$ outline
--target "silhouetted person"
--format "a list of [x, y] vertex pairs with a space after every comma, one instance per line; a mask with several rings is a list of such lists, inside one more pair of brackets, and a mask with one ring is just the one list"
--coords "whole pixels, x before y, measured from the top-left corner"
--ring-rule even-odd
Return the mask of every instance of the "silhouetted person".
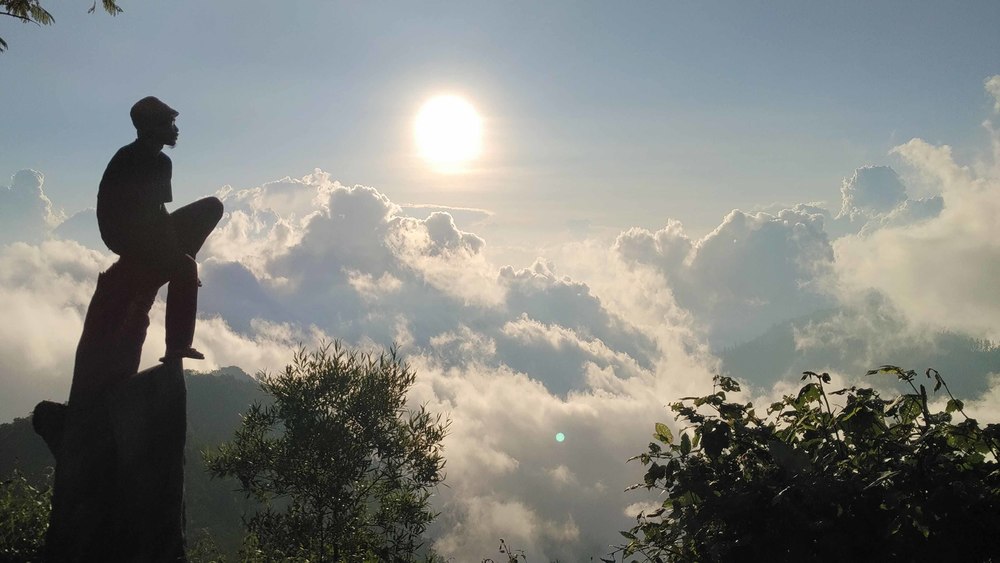
[[164, 204], [172, 201], [172, 162], [162, 151], [164, 146], [175, 146], [179, 131], [174, 121], [179, 113], [151, 95], [139, 101], [131, 108], [130, 115], [137, 132], [137, 140], [121, 148], [110, 161], [101, 180], [98, 196], [97, 215], [101, 235], [108, 248], [121, 257], [120, 264], [130, 273], [157, 287], [168, 282], [166, 313], [166, 354], [160, 361], [183, 358], [204, 359], [204, 355], [192, 347], [199, 282], [195, 256], [223, 215], [223, 204], [215, 197], [205, 198], [168, 213]]

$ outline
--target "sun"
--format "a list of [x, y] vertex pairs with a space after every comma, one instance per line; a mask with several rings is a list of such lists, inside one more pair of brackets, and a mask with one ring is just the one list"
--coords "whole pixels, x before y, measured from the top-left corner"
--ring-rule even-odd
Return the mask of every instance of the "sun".
[[425, 102], [417, 114], [414, 124], [415, 141], [420, 155], [436, 169], [445, 172], [459, 172], [482, 152], [482, 120], [473, 106], [467, 100], [455, 95], [438, 95]]

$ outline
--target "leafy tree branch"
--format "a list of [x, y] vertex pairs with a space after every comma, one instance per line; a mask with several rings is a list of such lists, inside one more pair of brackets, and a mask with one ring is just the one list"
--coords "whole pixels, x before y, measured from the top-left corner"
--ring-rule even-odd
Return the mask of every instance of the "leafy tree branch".
[[[24, 23], [33, 23], [40, 26], [53, 24], [55, 20], [54, 16], [42, 6], [40, 0], [0, 0], [0, 15], [12, 17]], [[113, 16], [123, 13], [123, 9], [117, 4], [117, 0], [101, 0], [101, 7], [107, 13]], [[7, 51], [8, 43], [0, 37], [0, 52]], [[95, 0], [87, 13], [95, 13], [97, 6], [97, 1]]]

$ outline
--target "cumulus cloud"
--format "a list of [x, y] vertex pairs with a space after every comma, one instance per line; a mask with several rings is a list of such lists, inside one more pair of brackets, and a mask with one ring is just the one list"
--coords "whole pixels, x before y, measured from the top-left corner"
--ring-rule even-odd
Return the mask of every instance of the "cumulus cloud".
[[984, 335], [994, 340], [1000, 339], [1000, 306], [995, 289], [995, 281], [1000, 273], [1000, 242], [996, 235], [996, 225], [1000, 223], [1000, 177], [990, 172], [997, 170], [995, 166], [980, 174], [956, 162], [948, 145], [936, 146], [918, 138], [894, 148], [894, 152], [925, 178], [935, 183], [941, 191], [941, 209], [939, 214], [918, 224], [884, 227], [863, 237], [846, 237], [836, 242], [837, 270], [844, 292], [854, 292], [875, 289], [886, 295], [910, 320], [942, 330], [952, 330]]
[[[83, 322], [99, 273], [111, 265], [113, 257], [84, 247], [73, 241], [52, 240], [36, 245], [16, 243], [0, 247], [0, 307], [4, 312], [4, 321], [0, 326], [0, 387], [3, 399], [0, 403], [0, 421], [27, 415], [41, 399], [64, 401], [68, 396], [76, 347], [83, 327]], [[300, 344], [315, 345], [332, 337], [313, 326], [293, 326], [255, 318], [246, 332], [236, 332], [221, 318], [203, 316], [199, 322], [195, 345], [206, 352], [207, 360], [197, 367], [207, 369], [236, 365], [251, 373], [261, 369], [278, 369], [290, 360], [292, 351]], [[162, 300], [157, 300], [150, 314], [151, 322], [142, 359], [142, 367], [154, 366], [163, 351], [165, 307]]]
[[406, 215], [418, 218], [425, 218], [430, 214], [436, 212], [443, 212], [453, 217], [456, 222], [467, 227], [476, 227], [488, 224], [495, 216], [494, 212], [487, 209], [468, 207], [448, 206], [444, 205], [411, 203], [412, 204], [401, 204], [400, 209]]
[[[606, 553], [633, 511], [653, 499], [621, 491], [639, 478], [642, 470], [623, 461], [643, 449], [654, 421], [672, 422], [663, 405], [674, 398], [708, 391], [716, 365], [699, 331], [730, 338], [824, 303], [820, 283], [832, 268], [833, 250], [823, 227], [828, 217], [813, 205], [756, 214], [733, 211], [713, 233], [693, 241], [676, 221], [657, 232], [634, 229], [623, 233], [612, 248], [590, 240], [566, 245], [556, 259], [539, 259], [527, 267], [495, 266], [483, 256], [487, 241], [461, 228], [451, 212], [433, 208], [423, 218], [411, 216], [378, 190], [363, 186], [343, 186], [319, 170], [300, 179], [286, 179], [243, 191], [221, 190], [228, 213], [202, 252], [201, 314], [195, 344], [208, 355], [202, 369], [235, 364], [250, 372], [281, 367], [298, 344], [313, 345], [332, 337], [363, 345], [400, 344], [419, 374], [410, 399], [452, 417], [452, 432], [445, 441], [449, 486], [439, 491], [435, 550], [446, 556], [462, 560], [492, 554], [500, 537], [540, 559], [576, 560]], [[64, 240], [35, 245], [14, 245], [4, 249], [2, 289], [28, 306], [10, 308], [20, 319], [36, 313], [35, 323], [59, 334], [48, 355], [27, 348], [29, 341], [44, 341], [30, 332], [6, 335], [8, 349], [0, 349], [4, 365], [31, 365], [17, 374], [5, 369], [5, 388], [28, 390], [20, 405], [10, 402], [11, 415], [21, 415], [40, 398], [63, 398], [68, 389], [73, 351], [96, 274], [113, 259]], [[156, 301], [143, 364], [154, 362], [163, 339], [163, 302]], [[42, 373], [60, 373], [46, 389], [38, 386]], [[881, 220], [903, 207], [869, 216]], [[805, 349], [810, 334], [796, 335]]]
[[0, 310], [4, 310], [4, 319], [0, 326], [0, 386], [3, 399], [0, 403], [0, 421], [28, 414], [38, 401], [44, 399], [65, 400], [68, 394], [75, 350], [97, 274], [112, 263], [106, 256], [69, 241], [47, 241], [37, 245], [15, 243], [0, 247]]
[[[458, 228], [451, 214], [435, 210], [423, 219], [407, 216], [381, 192], [364, 186], [344, 187], [318, 171], [299, 180], [281, 180], [281, 201], [309, 202], [313, 209], [287, 206], [282, 212], [264, 204], [274, 183], [243, 192], [222, 193], [231, 212], [205, 246], [209, 257], [203, 267], [202, 309], [225, 318], [237, 330], [246, 330], [255, 317], [296, 324], [312, 324], [349, 341], [369, 340], [384, 343], [400, 339], [422, 350], [460, 335], [489, 342], [495, 352], [493, 366], [515, 366], [562, 393], [588, 385], [584, 373], [588, 361], [604, 368], [614, 362], [627, 377], [625, 366], [649, 368], [656, 351], [651, 339], [624, 319], [608, 311], [585, 284], [554, 274], [551, 266], [539, 261], [529, 268], [495, 267], [483, 257], [484, 239]], [[556, 351], [551, 344], [526, 338], [523, 327], [534, 327], [566, 335], [568, 344]], [[292, 234], [277, 242], [272, 225], [287, 225]], [[466, 358], [461, 346], [443, 349], [442, 354], [455, 353], [454, 363]], [[261, 243], [269, 249], [265, 259], [258, 253], [238, 254]]]
[[38, 246], [18, 243], [0, 247], [0, 310], [4, 310], [4, 319], [0, 326], [0, 375], [3, 399], [0, 403], [0, 421], [26, 415], [38, 401], [49, 396], [63, 400], [68, 394], [73, 358], [87, 306], [97, 274], [109, 264], [105, 257], [71, 242], [45, 242]]
[[[336, 337], [361, 346], [399, 343], [420, 374], [411, 399], [448, 414], [454, 422], [446, 444], [450, 485], [441, 492], [437, 551], [459, 559], [492, 553], [501, 535], [537, 556], [570, 560], [603, 554], [625, 525], [624, 508], [638, 499], [621, 493], [641, 472], [623, 461], [643, 448], [652, 422], [666, 418], [663, 404], [671, 398], [711, 386], [703, 356], [688, 353], [682, 331], [662, 330], [647, 305], [668, 294], [659, 281], [630, 270], [607, 249], [592, 267], [604, 260], [605, 287], [614, 288], [605, 303], [588, 284], [557, 274], [555, 264], [542, 259], [525, 268], [493, 266], [483, 257], [484, 239], [459, 227], [451, 213], [436, 208], [421, 219], [407, 215], [381, 192], [365, 186], [343, 186], [318, 171], [303, 178], [283, 180], [245, 191], [222, 190], [228, 213], [202, 252], [200, 318], [194, 344], [208, 356], [199, 369], [235, 364], [249, 372], [281, 368], [295, 348]], [[37, 400], [66, 398], [73, 352], [98, 272], [109, 265], [114, 257], [61, 239], [33, 246], [21, 243], [3, 248], [0, 298], [13, 316], [0, 351], [5, 396], [16, 397], [3, 403], [5, 418], [26, 414]], [[164, 305], [159, 299], [153, 306], [143, 365], [151, 365], [162, 350]], [[630, 310], [643, 311], [635, 322], [627, 318]], [[566, 442], [555, 442], [555, 432], [564, 432]], [[607, 271], [612, 263], [622, 276]]]
[[[447, 368], [429, 353], [412, 358], [419, 376], [410, 398], [451, 414], [453, 432], [445, 439], [445, 454], [448, 460], [448, 486], [438, 491], [443, 512], [434, 527], [435, 549], [444, 556], [464, 560], [486, 557], [495, 550], [499, 538], [541, 560], [581, 560], [606, 554], [617, 535], [616, 530], [627, 527], [626, 507], [636, 502], [647, 501], [642, 494], [622, 494], [625, 487], [641, 478], [641, 466], [624, 464], [624, 460], [640, 451], [649, 440], [652, 420], [667, 420], [663, 398], [679, 392], [676, 380], [651, 371], [622, 380], [617, 390], [594, 390], [570, 393], [566, 398], [552, 394], [536, 381], [511, 369], [470, 361], [463, 366]], [[557, 432], [566, 436], [561, 443], [555, 439]], [[707, 374], [702, 371], [704, 391]]]
[[101, 239], [97, 219], [95, 208], [88, 208], [75, 213], [57, 225], [51, 234], [55, 238], [75, 241], [91, 249], [103, 251], [106, 247]]
[[839, 275], [851, 267], [839, 262], [834, 249], [854, 244], [867, 245], [869, 238], [882, 231], [923, 228], [945, 211], [945, 198], [941, 194], [919, 199], [909, 199], [905, 184], [891, 167], [870, 165], [858, 168], [842, 183], [839, 211], [834, 215], [823, 202], [770, 206], [754, 212], [732, 211], [715, 230], [699, 240], [690, 239], [680, 222], [672, 219], [659, 231], [632, 228], [619, 235], [614, 246], [619, 257], [633, 267], [650, 268], [661, 276], [676, 305], [690, 314], [717, 350], [744, 342], [778, 324], [845, 304]]
[[1000, 75], [995, 75], [985, 79], [984, 84], [987, 93], [994, 98], [994, 110], [1000, 113]]
[[[604, 554], [625, 521], [624, 508], [637, 500], [621, 493], [640, 473], [623, 465], [626, 458], [643, 448], [652, 421], [668, 418], [662, 406], [669, 398], [711, 386], [705, 358], [685, 348], [682, 331], [657, 331], [664, 318], [628, 319], [628, 311], [642, 307], [635, 302], [670, 295], [656, 282], [629, 269], [605, 247], [603, 267], [621, 268], [607, 304], [587, 284], [557, 273], [555, 264], [540, 259], [527, 268], [496, 267], [484, 259], [485, 240], [458, 227], [452, 213], [435, 208], [423, 218], [411, 217], [377, 190], [362, 186], [344, 187], [319, 171], [302, 179], [281, 181], [283, 209], [267, 204], [271, 183], [249, 192], [222, 193], [232, 213], [206, 246], [209, 258], [203, 267], [203, 309], [229, 322], [239, 335], [263, 318], [283, 326], [311, 325], [319, 332], [357, 342], [400, 342], [419, 374], [411, 399], [448, 414], [454, 423], [446, 444], [449, 486], [439, 492], [442, 512], [435, 549], [458, 560], [492, 553], [500, 536], [537, 557], [571, 560]], [[266, 244], [266, 258], [238, 253], [256, 244]], [[278, 242], [273, 225], [286, 225], [291, 235]], [[564, 443], [555, 442], [556, 431], [568, 436]], [[313, 210], [289, 203], [309, 202]], [[623, 281], [641, 285], [623, 288]], [[230, 227], [235, 216], [241, 227]]]
[[775, 214], [732, 211], [713, 232], [696, 241], [687, 236], [679, 222], [673, 221], [657, 232], [634, 228], [620, 235], [614, 245], [622, 257], [634, 264], [654, 267], [665, 277], [679, 305], [701, 320], [710, 338], [717, 344], [730, 344], [742, 341], [777, 322], [807, 313], [831, 304], [819, 285], [832, 265], [833, 251], [823, 227], [823, 216], [800, 209], [786, 209]]
[[869, 219], [875, 216], [888, 213], [904, 202], [907, 198], [905, 186], [894, 170], [886, 166], [867, 166], [856, 169], [850, 179], [845, 179], [841, 188], [842, 200], [842, 206], [837, 218], [846, 218], [853, 221], [859, 218]]
[[45, 238], [49, 231], [65, 218], [61, 211], [54, 211], [51, 200], [43, 193], [44, 175], [40, 172], [24, 168], [13, 175], [9, 186], [0, 186], [0, 243], [17, 241], [28, 242], [38, 242]]

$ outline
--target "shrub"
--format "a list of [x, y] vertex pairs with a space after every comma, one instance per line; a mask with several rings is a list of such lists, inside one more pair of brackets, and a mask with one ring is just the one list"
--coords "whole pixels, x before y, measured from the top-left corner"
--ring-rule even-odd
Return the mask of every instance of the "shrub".
[[1000, 475], [997, 460], [1000, 426], [992, 423], [983, 427], [965, 414], [963, 402], [953, 396], [939, 373], [931, 368], [924, 373], [936, 393], [943, 388], [948, 398], [944, 411], [931, 412], [927, 391], [917, 372], [887, 365], [868, 373], [894, 375], [913, 391], [885, 400], [874, 389], [856, 386], [829, 392], [830, 375], [804, 372], [805, 385], [796, 393], [770, 405], [762, 417], [752, 403], [729, 402], [727, 394], [741, 390], [732, 378], [715, 376], [715, 393], [702, 397], [687, 397], [670, 406], [685, 426], [676, 440], [668, 426], [657, 422], [654, 437], [646, 452], [634, 457], [647, 467], [643, 482], [632, 487], [659, 491], [665, 499], [657, 509], [638, 516], [636, 526], [621, 533], [628, 541], [613, 553], [623, 559], [640, 555], [649, 561], [868, 560], [917, 561], [984, 561], [1000, 554]]

